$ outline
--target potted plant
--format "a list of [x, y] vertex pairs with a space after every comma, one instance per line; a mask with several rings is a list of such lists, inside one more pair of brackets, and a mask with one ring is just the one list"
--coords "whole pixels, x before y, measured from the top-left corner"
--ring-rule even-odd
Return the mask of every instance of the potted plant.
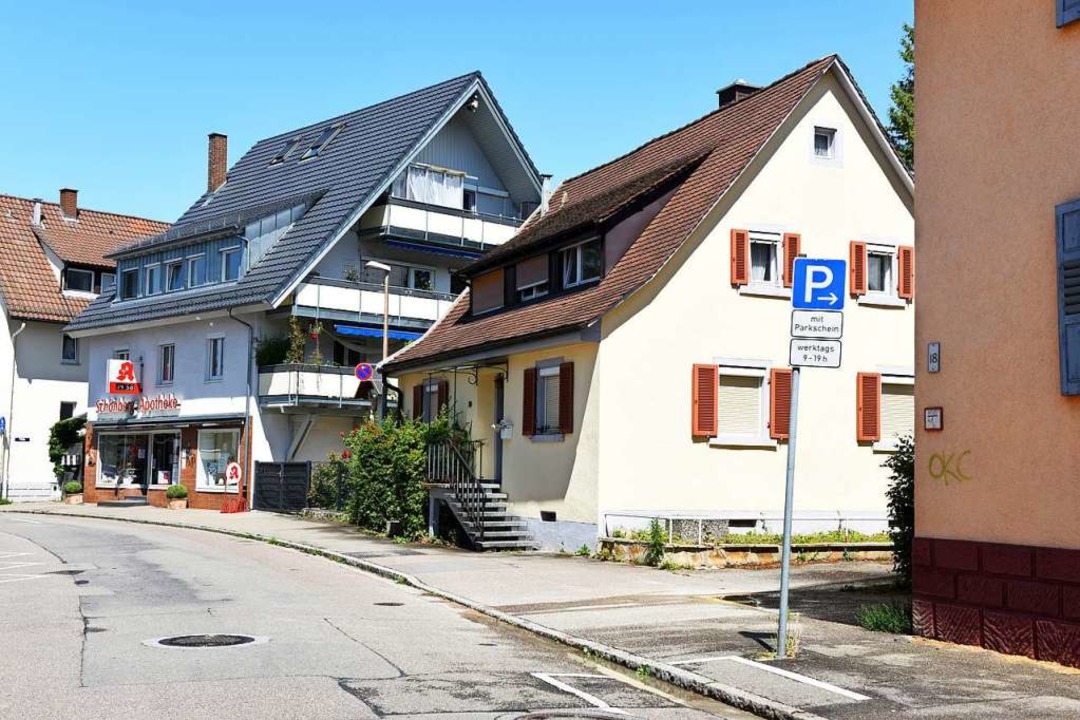
[[186, 486], [178, 484], [174, 484], [169, 486], [166, 491], [166, 497], [168, 500], [168, 508], [172, 510], [182, 510], [187, 508], [187, 502], [188, 492]]
[[70, 480], [62, 486], [65, 504], [83, 504], [83, 488], [81, 482], [74, 480]]

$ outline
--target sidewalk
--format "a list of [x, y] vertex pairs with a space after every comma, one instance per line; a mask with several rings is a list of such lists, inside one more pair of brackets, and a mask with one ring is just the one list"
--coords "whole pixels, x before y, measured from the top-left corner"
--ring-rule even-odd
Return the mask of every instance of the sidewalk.
[[0, 512], [37, 512], [60, 516], [111, 518], [227, 531], [325, 550], [407, 575], [431, 589], [545, 635], [604, 646], [640, 657], [662, 678], [668, 669], [724, 691], [759, 701], [757, 711], [771, 717], [883, 718], [1080, 718], [1080, 673], [985, 651], [866, 631], [848, 623], [859, 604], [877, 601], [874, 596], [849, 590], [886, 578], [889, 568], [870, 562], [795, 567], [792, 573], [792, 609], [798, 613], [799, 652], [797, 658], [780, 662], [756, 662], [774, 643], [778, 570], [729, 570], [674, 572], [582, 558], [535, 553], [476, 553], [448, 548], [399, 544], [362, 535], [349, 527], [260, 512], [225, 514], [196, 510], [170, 511], [152, 507], [100, 508], [91, 505], [25, 504], [1, 507]]

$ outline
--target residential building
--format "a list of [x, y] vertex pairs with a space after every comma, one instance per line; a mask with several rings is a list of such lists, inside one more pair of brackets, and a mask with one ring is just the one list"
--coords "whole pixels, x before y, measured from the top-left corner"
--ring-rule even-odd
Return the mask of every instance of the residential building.
[[[515, 541], [575, 549], [619, 528], [632, 529], [659, 517], [685, 537], [781, 527], [790, 414], [789, 342], [793, 260], [798, 256], [852, 259], [851, 295], [844, 318], [842, 368], [805, 371], [801, 387], [794, 526], [800, 530], [835, 528], [884, 529], [887, 471], [880, 466], [900, 435], [911, 432], [913, 405], [914, 270], [912, 183], [845, 65], [832, 55], [812, 63], [762, 89], [739, 82], [721, 90], [718, 110], [559, 185], [547, 205], [511, 240], [462, 270], [469, 289], [422, 339], [393, 355], [384, 370], [399, 379], [408, 412], [425, 418], [444, 401], [481, 447], [449, 463], [432, 465], [452, 491], [441, 496], [483, 546], [512, 546]], [[479, 512], [467, 502], [482, 489], [488, 495]]]
[[916, 174], [918, 181], [916, 228], [923, 269], [917, 323], [916, 544], [914, 550], [915, 623], [919, 633], [936, 638], [1080, 667], [1080, 486], [1075, 479], [1080, 456], [1080, 307], [1076, 303], [1080, 263], [1080, 149], [1076, 149], [1074, 126], [1080, 103], [1074, 85], [1080, 78], [1080, 3], [1070, 0], [1027, 2], [959, 0], [947, 3], [917, 0]]
[[115, 263], [105, 256], [119, 245], [145, 235], [163, 231], [168, 226], [161, 222], [78, 207], [77, 190], [62, 188], [59, 203], [0, 194], [0, 300], [6, 328], [0, 335], [0, 437], [2, 441], [0, 484], [4, 496], [16, 501], [58, 498], [58, 485], [49, 456], [49, 434], [53, 423], [86, 412], [88, 354], [85, 345], [61, 330], [102, 291], [109, 291], [115, 280]]
[[[328, 451], [341, 448], [341, 436], [370, 414], [374, 389], [355, 375], [357, 364], [381, 361], [384, 307], [387, 311], [391, 351], [415, 338], [450, 307], [455, 289], [452, 271], [507, 240], [541, 199], [541, 179], [481, 74], [471, 73], [403, 96], [261, 140], [226, 172], [227, 139], [218, 133], [209, 136], [207, 189], [169, 230], [114, 252], [118, 275], [116, 292], [97, 299], [67, 330], [89, 347], [90, 403], [87, 439], [87, 500], [132, 496], [163, 505], [168, 484], [186, 484], [191, 507], [220, 508], [259, 490], [251, 480], [256, 463], [325, 460]], [[279, 467], [273, 466], [267, 476], [279, 481]]]

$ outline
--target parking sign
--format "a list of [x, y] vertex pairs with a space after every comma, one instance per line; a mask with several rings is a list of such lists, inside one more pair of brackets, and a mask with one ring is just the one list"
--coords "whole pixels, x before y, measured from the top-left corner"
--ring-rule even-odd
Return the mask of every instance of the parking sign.
[[794, 272], [792, 296], [792, 307], [796, 309], [825, 310], [842, 310], [844, 306], [846, 279], [846, 261], [841, 259], [822, 259], [796, 258], [794, 262]]

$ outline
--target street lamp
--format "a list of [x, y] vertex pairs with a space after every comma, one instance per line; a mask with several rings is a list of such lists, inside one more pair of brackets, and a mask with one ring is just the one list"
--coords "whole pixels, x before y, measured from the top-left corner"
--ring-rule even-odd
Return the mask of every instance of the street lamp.
[[389, 279], [392, 268], [385, 264], [375, 261], [368, 261], [364, 267], [383, 271], [385, 273], [384, 278], [384, 303], [382, 360], [385, 361], [388, 355], [388, 335], [389, 331], [388, 327], [389, 309]]

